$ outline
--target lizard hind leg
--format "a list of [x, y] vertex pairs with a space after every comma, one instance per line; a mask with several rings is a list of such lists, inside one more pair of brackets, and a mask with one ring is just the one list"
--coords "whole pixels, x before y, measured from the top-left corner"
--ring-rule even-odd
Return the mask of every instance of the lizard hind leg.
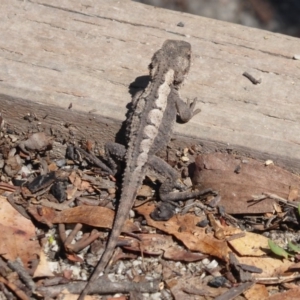
[[109, 142], [105, 144], [105, 150], [107, 162], [113, 173], [113, 175], [116, 175], [120, 168], [120, 166], [124, 160], [125, 154], [126, 154], [126, 150], [125, 146], [114, 142]]
[[[161, 159], [155, 156], [152, 156], [148, 163], [148, 174], [156, 176], [161, 183], [162, 183], [159, 189], [159, 196], [162, 201], [151, 214], [151, 218], [157, 221], [165, 221], [171, 218], [174, 214], [177, 206], [176, 201], [181, 201], [194, 198], [210, 193], [215, 194], [215, 193], [212, 189], [198, 190], [186, 190], [187, 188], [180, 180], [178, 172], [174, 169], [167, 163]], [[180, 191], [174, 191], [175, 189]]]

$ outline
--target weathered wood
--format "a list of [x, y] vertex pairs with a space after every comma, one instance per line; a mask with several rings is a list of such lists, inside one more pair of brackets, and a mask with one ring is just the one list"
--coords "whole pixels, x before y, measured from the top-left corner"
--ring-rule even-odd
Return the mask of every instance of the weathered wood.
[[[300, 171], [300, 108], [297, 101], [300, 90], [300, 61], [292, 59], [295, 54], [300, 54], [300, 40], [291, 37], [200, 17], [156, 8], [129, 1], [83, 0], [37, 0], [25, 1], [11, 0], [0, 2], [0, 103], [3, 116], [10, 126], [25, 130], [29, 127], [44, 126], [72, 133], [75, 138], [85, 137], [92, 138], [102, 143], [112, 139], [121, 123], [125, 119], [126, 107], [134, 91], [145, 85], [148, 65], [154, 51], [160, 47], [165, 39], [184, 39], [192, 44], [193, 62], [188, 81], [182, 89], [182, 96], [192, 98], [197, 96], [202, 112], [185, 125], [175, 127], [180, 141], [183, 137], [193, 138], [193, 143], [201, 142], [204, 146], [214, 149], [227, 148], [263, 159], [270, 158], [280, 165]], [[245, 71], [262, 80], [261, 84], [255, 85], [242, 75]], [[22, 118], [29, 112], [35, 113], [39, 119], [30, 123]], [[184, 23], [184, 27], [176, 26], [180, 22]], [[72, 110], [67, 109], [72, 102]], [[95, 110], [93, 114], [86, 113]], [[66, 123], [72, 123], [70, 128]]]

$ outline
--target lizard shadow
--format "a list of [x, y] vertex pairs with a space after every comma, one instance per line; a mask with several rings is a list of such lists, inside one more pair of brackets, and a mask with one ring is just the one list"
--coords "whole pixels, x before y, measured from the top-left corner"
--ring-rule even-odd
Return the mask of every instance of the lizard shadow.
[[[132, 82], [129, 86], [129, 92], [132, 98], [136, 93], [137, 93], [145, 89], [149, 83], [151, 79], [152, 78], [148, 75], [144, 75], [146, 76], [140, 76], [136, 78], [134, 82]], [[115, 137], [115, 142], [126, 146], [127, 141], [126, 138], [126, 127], [128, 126], [127, 121], [130, 114], [132, 110], [132, 101], [126, 105], [127, 110], [126, 114], [126, 118], [122, 123], [120, 129], [117, 133]]]

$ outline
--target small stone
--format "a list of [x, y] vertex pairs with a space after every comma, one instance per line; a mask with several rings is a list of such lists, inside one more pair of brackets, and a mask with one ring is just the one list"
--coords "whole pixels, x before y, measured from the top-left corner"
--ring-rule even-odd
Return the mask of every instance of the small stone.
[[208, 283], [209, 286], [213, 287], [218, 288], [224, 285], [226, 282], [227, 281], [225, 277], [221, 276], [216, 276], [218, 277], [215, 277], [210, 281]]
[[183, 22], [180, 22], [176, 25], [179, 27], [184, 27], [185, 26]]
[[184, 182], [184, 183], [187, 187], [191, 187], [192, 186], [192, 182], [190, 177], [186, 177], [188, 178], [185, 178], [183, 182]]
[[265, 166], [272, 165], [274, 165], [274, 162], [271, 160], [266, 160], [265, 162]]
[[152, 197], [152, 190], [149, 186], [145, 185], [142, 185], [138, 191], [137, 196], [146, 198], [151, 197]]
[[204, 219], [202, 220], [196, 224], [196, 226], [204, 228], [205, 227], [209, 224], [209, 221], [206, 219]]
[[183, 156], [180, 158], [182, 162], [188, 162], [189, 160], [190, 159], [186, 156]]
[[15, 143], [18, 139], [18, 137], [12, 134], [10, 134], [8, 135], [12, 142]]
[[183, 178], [187, 178], [189, 175], [189, 171], [187, 167], [184, 167], [182, 170], [181, 174]]
[[130, 210], [129, 215], [130, 218], [134, 218], [135, 216], [135, 212], [132, 210]]
[[215, 260], [213, 260], [208, 264], [206, 266], [207, 269], [211, 270], [217, 267], [218, 266], [218, 262]]
[[202, 146], [200, 145], [192, 145], [191, 148], [192, 151], [199, 152], [202, 150]]
[[300, 60], [300, 54], [297, 54], [293, 56], [293, 59], [296, 60]]
[[60, 159], [59, 158], [56, 162], [56, 166], [59, 167], [64, 167], [62, 166], [66, 165], [66, 159], [64, 158]]
[[66, 190], [67, 185], [66, 182], [58, 181], [54, 182], [54, 183], [50, 189], [51, 194], [61, 203], [65, 201], [67, 197]]
[[9, 157], [5, 162], [4, 172], [9, 176], [13, 177], [15, 175], [21, 170], [22, 164], [21, 157], [20, 159], [19, 155], [14, 156], [10, 157]]
[[107, 190], [110, 195], [115, 194], [116, 193], [116, 189], [114, 188], [108, 188]]
[[192, 147], [188, 149], [190, 150], [188, 152], [192, 155], [196, 154], [195, 153], [195, 149], [194, 151]]

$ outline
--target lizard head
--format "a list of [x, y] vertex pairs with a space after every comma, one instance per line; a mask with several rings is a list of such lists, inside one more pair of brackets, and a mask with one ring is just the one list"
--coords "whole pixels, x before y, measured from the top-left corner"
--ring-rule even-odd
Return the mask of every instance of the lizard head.
[[[166, 72], [173, 68], [174, 72], [174, 79], [173, 83], [175, 87], [180, 85], [184, 80], [189, 71], [190, 66], [191, 62], [191, 47], [190, 43], [184, 41], [176, 40], [166, 40], [163, 45], [162, 48], [155, 53], [149, 66], [150, 74], [152, 77], [158, 72]], [[161, 68], [163, 65], [163, 69]]]

